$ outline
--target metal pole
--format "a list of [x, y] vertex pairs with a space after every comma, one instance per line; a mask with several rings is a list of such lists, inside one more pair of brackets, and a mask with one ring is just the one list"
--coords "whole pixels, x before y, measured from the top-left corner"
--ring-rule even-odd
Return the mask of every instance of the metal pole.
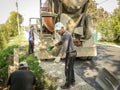
[[19, 22], [19, 18], [18, 5], [18, 0], [16, 0], [16, 4], [17, 12], [17, 19], [18, 31], [18, 35], [20, 35], [20, 27]]
[[39, 7], [40, 5], [39, 10], [40, 14], [39, 12], [40, 18], [40, 30], [41, 28], [40, 32], [40, 36], [42, 36], [42, 21], [41, 12], [42, 4], [42, 0], [40, 0], [40, 1], [39, 5], [40, 3]]

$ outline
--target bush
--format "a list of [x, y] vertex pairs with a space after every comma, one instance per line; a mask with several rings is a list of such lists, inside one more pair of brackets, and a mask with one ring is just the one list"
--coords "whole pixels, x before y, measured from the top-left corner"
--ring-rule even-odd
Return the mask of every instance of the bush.
[[21, 40], [19, 39], [23, 36], [21, 35], [19, 36], [17, 36], [13, 38], [12, 39], [6, 46], [6, 47], [1, 50], [0, 51], [0, 79], [4, 80], [3, 81], [4, 84], [5, 82], [8, 77], [8, 57], [9, 55], [13, 55], [14, 51], [14, 48], [16, 48], [21, 44]]
[[8, 56], [12, 54], [13, 54], [14, 47], [15, 48], [18, 46], [14, 45], [12, 46], [10, 46], [5, 49], [0, 51], [0, 60], [1, 58], [0, 63], [0, 80], [1, 78], [4, 82], [3, 82], [4, 84], [6, 80], [8, 76]]
[[[39, 63], [37, 58], [35, 57], [33, 56], [35, 55], [28, 55], [27, 53], [25, 54], [21, 54], [20, 57], [20, 61], [26, 61], [28, 64], [30, 69], [35, 75], [37, 79], [37, 90], [42, 90], [50, 87], [52, 83], [52, 81], [47, 75], [46, 76], [44, 71], [39, 65]], [[27, 51], [27, 49], [25, 46], [24, 49], [23, 48], [21, 49], [20, 47], [20, 50], [23, 50]]]

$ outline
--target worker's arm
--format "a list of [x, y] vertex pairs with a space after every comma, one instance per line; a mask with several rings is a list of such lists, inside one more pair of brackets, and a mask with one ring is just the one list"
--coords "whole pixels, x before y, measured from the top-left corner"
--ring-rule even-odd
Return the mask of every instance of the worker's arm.
[[66, 36], [62, 36], [60, 41], [54, 45], [57, 45], [55, 46], [63, 45], [64, 41], [65, 43]]

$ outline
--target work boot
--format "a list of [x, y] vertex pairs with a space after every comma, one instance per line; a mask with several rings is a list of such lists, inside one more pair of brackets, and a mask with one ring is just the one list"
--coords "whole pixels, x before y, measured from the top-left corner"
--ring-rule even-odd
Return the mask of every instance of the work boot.
[[60, 87], [63, 89], [69, 89], [70, 87], [70, 85], [65, 84]]
[[75, 84], [75, 82], [72, 82], [71, 85], [74, 86]]

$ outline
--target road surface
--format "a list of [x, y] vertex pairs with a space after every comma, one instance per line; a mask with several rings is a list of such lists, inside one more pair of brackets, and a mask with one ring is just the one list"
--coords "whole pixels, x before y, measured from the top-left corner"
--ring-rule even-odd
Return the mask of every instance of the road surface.
[[92, 60], [88, 60], [80, 58], [76, 60], [75, 65], [75, 72], [78, 73], [76, 74], [80, 76], [87, 82], [91, 85], [97, 89], [95, 90], [104, 90], [96, 83], [95, 79], [98, 74], [98, 68], [102, 68], [102, 67], [106, 68], [106, 69], [114, 74], [118, 79], [120, 82], [120, 47], [108, 45], [102, 45], [98, 44], [97, 47], [97, 57], [93, 58]]

